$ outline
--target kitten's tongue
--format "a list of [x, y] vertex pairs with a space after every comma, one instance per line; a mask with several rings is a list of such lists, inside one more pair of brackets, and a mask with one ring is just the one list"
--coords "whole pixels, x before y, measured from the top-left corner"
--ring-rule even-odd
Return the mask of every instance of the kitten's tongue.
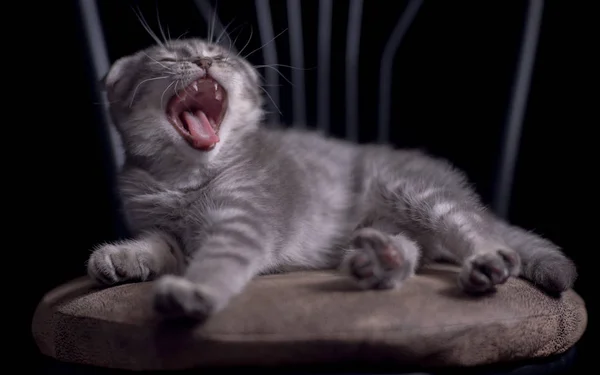
[[182, 119], [185, 123], [188, 129], [194, 144], [194, 147], [199, 148], [207, 148], [212, 146], [220, 140], [217, 134], [216, 134], [207, 117], [203, 111], [198, 110], [193, 114], [190, 112], [183, 112]]

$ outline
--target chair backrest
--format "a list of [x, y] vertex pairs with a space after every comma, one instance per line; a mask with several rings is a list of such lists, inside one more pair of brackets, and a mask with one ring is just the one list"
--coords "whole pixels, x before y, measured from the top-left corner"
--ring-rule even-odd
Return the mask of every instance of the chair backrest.
[[[193, 4], [213, 36], [222, 35], [221, 41], [237, 51], [243, 51], [262, 73], [265, 80], [264, 90], [268, 100], [269, 120], [300, 126], [315, 127], [326, 133], [356, 141], [396, 142], [396, 137], [390, 137], [399, 121], [397, 107], [403, 103], [394, 97], [393, 91], [399, 84], [397, 63], [401, 48], [414, 23], [418, 21], [425, 6], [423, 0], [410, 0], [393, 3], [393, 14], [379, 2], [366, 3], [362, 0], [336, 1], [331, 0], [305, 1], [300, 0], [239, 2], [193, 0]], [[512, 27], [523, 34], [515, 41], [520, 44], [510, 97], [507, 107], [493, 194], [492, 206], [500, 216], [507, 216], [521, 130], [535, 54], [543, 7], [543, 0], [529, 0], [523, 19], [524, 26], [516, 24]], [[86, 46], [94, 70], [93, 85], [107, 72], [110, 63], [103, 23], [95, 0], [80, 0], [79, 4], [82, 16]], [[123, 161], [119, 140], [104, 109], [102, 115], [106, 123], [107, 135], [113, 145], [115, 163], [118, 167]], [[226, 21], [238, 18], [257, 26], [236, 29], [246, 31], [245, 37], [233, 34], [234, 27], [227, 26]], [[365, 34], [376, 32], [381, 36], [366, 41]], [[374, 103], [367, 114], [361, 109], [366, 102]], [[249, 39], [248, 30], [256, 37]], [[369, 92], [365, 95], [362, 91], [366, 86]], [[290, 82], [289, 87], [281, 84]]]

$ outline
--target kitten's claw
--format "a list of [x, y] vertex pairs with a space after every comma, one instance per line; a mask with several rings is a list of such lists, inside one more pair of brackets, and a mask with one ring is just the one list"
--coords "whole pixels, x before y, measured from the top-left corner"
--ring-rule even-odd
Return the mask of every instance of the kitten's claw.
[[466, 260], [459, 275], [459, 285], [465, 292], [476, 294], [490, 292], [494, 290], [496, 285], [504, 284], [510, 276], [518, 276], [520, 269], [520, 259], [518, 254], [513, 250], [500, 247], [498, 249], [476, 253]]
[[366, 289], [390, 289], [395, 287], [408, 276], [408, 263], [400, 250], [393, 245], [389, 236], [375, 229], [366, 228], [361, 230], [356, 233], [352, 241], [353, 250], [345, 262], [347, 271], [359, 284], [362, 287]]
[[165, 275], [156, 281], [154, 299], [154, 307], [157, 312], [164, 317], [172, 319], [181, 318], [187, 318], [200, 321], [203, 321], [215, 312], [215, 305], [207, 292], [203, 290], [201, 286], [178, 276]]
[[135, 251], [135, 249], [130, 247], [122, 247], [117, 245], [107, 244], [95, 250], [90, 257], [87, 264], [88, 275], [96, 282], [103, 285], [111, 285], [124, 282], [137, 281], [147, 281], [154, 277], [154, 272], [152, 271], [151, 262], [142, 252]]

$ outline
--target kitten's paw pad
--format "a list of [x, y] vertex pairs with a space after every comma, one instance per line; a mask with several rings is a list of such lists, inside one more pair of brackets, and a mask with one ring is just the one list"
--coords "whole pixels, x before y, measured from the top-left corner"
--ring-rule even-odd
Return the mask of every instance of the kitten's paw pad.
[[108, 285], [132, 281], [145, 281], [151, 279], [154, 274], [148, 260], [140, 253], [135, 251], [135, 249], [109, 244], [96, 249], [89, 258], [87, 265], [88, 274], [92, 279], [101, 284]]
[[406, 264], [405, 258], [400, 250], [393, 246], [389, 237], [385, 234], [373, 229], [364, 229], [356, 233], [352, 241], [352, 246], [355, 249], [347, 261], [347, 265], [348, 271], [353, 278], [358, 281], [359, 285], [366, 289], [388, 289], [393, 288], [404, 279]]
[[209, 317], [214, 311], [214, 304], [208, 295], [199, 285], [178, 276], [165, 275], [156, 282], [154, 293], [154, 310], [164, 317], [170, 319], [185, 318], [202, 321]]
[[494, 290], [496, 285], [504, 284], [510, 276], [518, 276], [520, 269], [520, 259], [518, 254], [512, 250], [504, 248], [499, 248], [493, 251], [489, 251], [478, 253], [467, 259], [459, 275], [459, 284], [463, 290], [469, 293], [486, 293]]

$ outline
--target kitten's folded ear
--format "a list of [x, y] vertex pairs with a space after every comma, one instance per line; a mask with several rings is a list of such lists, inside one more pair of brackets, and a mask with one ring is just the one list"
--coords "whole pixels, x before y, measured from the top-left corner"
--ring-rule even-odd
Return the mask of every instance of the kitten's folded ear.
[[135, 76], [136, 66], [141, 60], [144, 55], [141, 53], [137, 53], [132, 55], [126, 56], [119, 59], [114, 62], [105, 76], [99, 82], [103, 90], [107, 91], [108, 95], [112, 97], [118, 97], [127, 93], [127, 90]]

